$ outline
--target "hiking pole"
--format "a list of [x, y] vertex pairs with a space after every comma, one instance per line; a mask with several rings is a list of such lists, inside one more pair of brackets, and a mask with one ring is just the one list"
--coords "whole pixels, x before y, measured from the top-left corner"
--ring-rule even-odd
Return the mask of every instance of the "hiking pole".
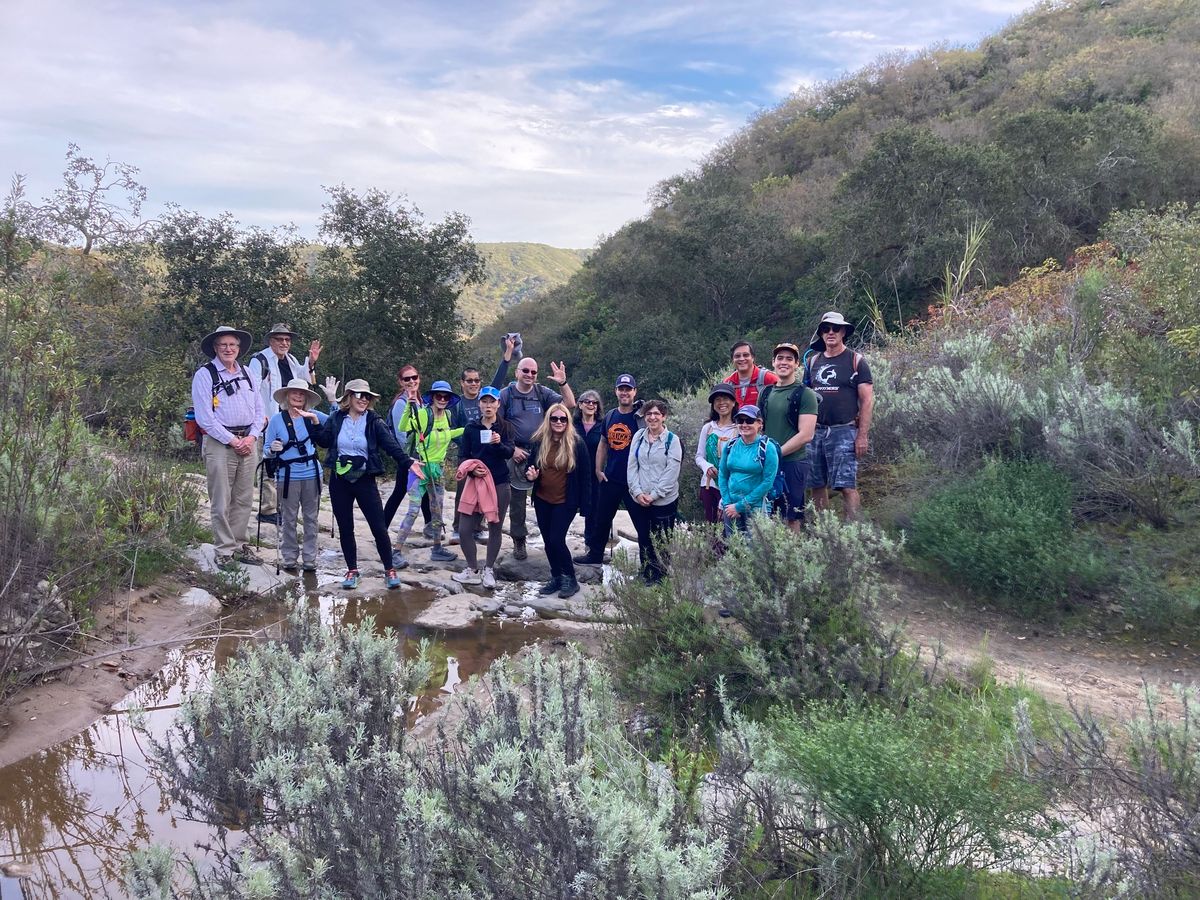
[[257, 525], [256, 530], [256, 545], [261, 545], [261, 528], [262, 524], [261, 513], [264, 491], [264, 483], [262, 479], [262, 473], [265, 462], [265, 459], [257, 465], [255, 472], [258, 479], [259, 487], [259, 501], [258, 508], [259, 512], [256, 516]]

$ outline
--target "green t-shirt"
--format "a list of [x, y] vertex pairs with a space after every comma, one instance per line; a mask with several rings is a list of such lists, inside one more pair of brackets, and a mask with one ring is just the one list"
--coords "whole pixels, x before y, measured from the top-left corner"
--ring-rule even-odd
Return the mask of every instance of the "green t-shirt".
[[[816, 415], [818, 410], [818, 399], [816, 394], [798, 381], [791, 385], [785, 386], [777, 385], [772, 387], [763, 411], [766, 435], [776, 441], [781, 447], [798, 432], [795, 425], [787, 421], [787, 411], [793, 391], [800, 390], [804, 392], [800, 405], [800, 415]], [[806, 446], [784, 457], [782, 461], [787, 462], [801, 461], [807, 458], [808, 447]]]

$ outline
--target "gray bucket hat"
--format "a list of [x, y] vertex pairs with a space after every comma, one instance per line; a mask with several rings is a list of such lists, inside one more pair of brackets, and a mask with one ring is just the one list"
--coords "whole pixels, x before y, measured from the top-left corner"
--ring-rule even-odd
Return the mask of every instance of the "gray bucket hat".
[[374, 399], [378, 399], [381, 395], [372, 391], [367, 380], [363, 379], [352, 379], [345, 385], [343, 395], [337, 399], [339, 403], [352, 393], [366, 393], [371, 395]]
[[293, 378], [287, 384], [273, 392], [273, 397], [276, 403], [282, 408], [286, 407], [289, 392], [293, 390], [302, 390], [307, 394], [306, 409], [311, 409], [321, 402], [322, 398], [316, 391], [312, 390], [308, 382], [300, 378]]
[[234, 328], [230, 326], [220, 325], [214, 331], [203, 338], [201, 344], [201, 352], [205, 357], [213, 358], [215, 354], [213, 345], [217, 337], [224, 334], [232, 334], [238, 338], [240, 345], [239, 356], [247, 354], [251, 348], [252, 336], [248, 331]]
[[824, 314], [813, 333], [809, 349], [823, 351], [825, 347], [824, 342], [820, 336], [820, 325], [829, 324], [842, 326], [846, 329], [844, 339], [848, 340], [853, 333], [855, 328], [853, 323], [845, 319], [841, 313], [836, 311], [829, 311]]

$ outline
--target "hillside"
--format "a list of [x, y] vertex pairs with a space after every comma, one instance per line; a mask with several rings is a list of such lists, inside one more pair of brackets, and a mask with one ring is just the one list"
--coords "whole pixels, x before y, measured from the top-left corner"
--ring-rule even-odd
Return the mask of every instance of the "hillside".
[[457, 301], [460, 314], [476, 330], [495, 321], [506, 309], [518, 303], [532, 300], [552, 288], [565, 284], [579, 269], [591, 251], [555, 248], [544, 244], [521, 242], [481, 243], [476, 245], [486, 261], [486, 278], [482, 284], [468, 286]]
[[[864, 323], [888, 327], [920, 317], [958, 263], [973, 226], [988, 225], [966, 285], [1002, 283], [1048, 258], [1066, 259], [1073, 248], [1093, 242], [1113, 211], [1200, 200], [1200, 98], [1194, 80], [1200, 43], [1200, 5], [1182, 0], [1087, 0], [1043, 4], [972, 48], [934, 48], [908, 56], [890, 56], [836, 81], [794, 95], [718, 146], [695, 170], [667, 179], [652, 192], [651, 211], [605, 240], [581, 271], [547, 299], [514, 307], [496, 327], [526, 332], [536, 344], [557, 348], [583, 379], [606, 380], [637, 359], [640, 376], [659, 389], [682, 386], [725, 364], [730, 341], [804, 337], [818, 311], [838, 305]], [[489, 330], [480, 338], [491, 347], [496, 336]]]

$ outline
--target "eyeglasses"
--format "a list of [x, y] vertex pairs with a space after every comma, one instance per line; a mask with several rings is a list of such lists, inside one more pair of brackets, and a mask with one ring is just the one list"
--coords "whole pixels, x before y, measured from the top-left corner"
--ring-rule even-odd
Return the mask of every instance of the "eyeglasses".
[[842, 330], [843, 326], [826, 323], [820, 325], [818, 331], [819, 334], [823, 334], [833, 332], [837, 332]]
[[569, 419], [565, 416], [557, 415], [553, 415], [548, 418], [551, 423], [566, 423]]
[[420, 375], [408, 375], [406, 376], [402, 376], [400, 380], [403, 382], [408, 382], [419, 381]]
[[240, 342], [220, 342], [213, 345], [218, 350], [223, 350], [236, 349], [240, 350]]
[[519, 371], [524, 374], [533, 375], [537, 375], [539, 370], [522, 367]]
[[464, 384], [481, 384], [481, 378], [465, 378], [462, 380]]

